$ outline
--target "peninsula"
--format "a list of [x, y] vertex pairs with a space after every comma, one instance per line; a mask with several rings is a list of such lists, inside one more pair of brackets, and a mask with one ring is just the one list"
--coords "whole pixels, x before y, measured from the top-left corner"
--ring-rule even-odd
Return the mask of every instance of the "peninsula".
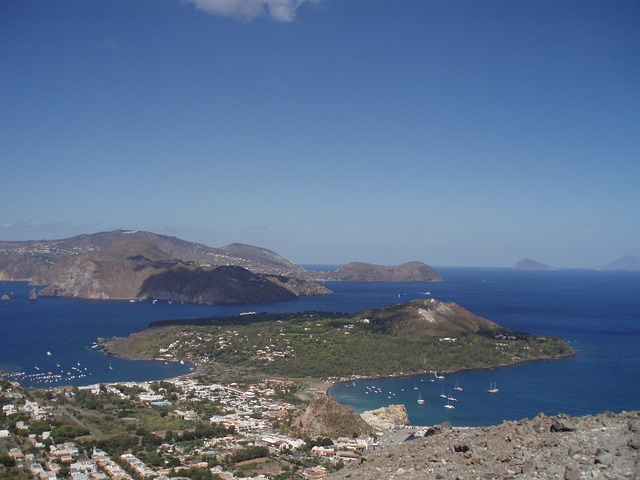
[[352, 315], [317, 312], [303, 312], [295, 314], [268, 314], [254, 313], [237, 316], [154, 322], [149, 329], [123, 338], [100, 339], [99, 343], [107, 353], [136, 358], [189, 361], [201, 367], [231, 370], [237, 375], [277, 375], [292, 378], [310, 377], [322, 379], [408, 375], [434, 371], [448, 371], [509, 365], [525, 361], [556, 358], [575, 354], [574, 350], [563, 340], [510, 330], [475, 315], [456, 304], [430, 300], [421, 300], [358, 312]]

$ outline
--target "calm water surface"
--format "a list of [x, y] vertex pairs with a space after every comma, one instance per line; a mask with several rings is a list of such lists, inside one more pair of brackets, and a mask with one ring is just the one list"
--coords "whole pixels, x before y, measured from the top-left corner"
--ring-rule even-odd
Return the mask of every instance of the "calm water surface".
[[[92, 347], [98, 337], [124, 336], [143, 329], [153, 320], [231, 315], [247, 311], [290, 312], [310, 309], [338, 312], [350, 312], [418, 298], [436, 298], [442, 301], [454, 301], [475, 313], [508, 327], [538, 334], [565, 337], [580, 354], [570, 359], [525, 364], [513, 367], [448, 375], [443, 380], [430, 377], [365, 380], [336, 385], [330, 392], [337, 400], [361, 411], [397, 403], [405, 403], [412, 423], [427, 425], [447, 420], [456, 425], [487, 425], [510, 419], [535, 416], [538, 412], [578, 414], [640, 409], [640, 273], [569, 270], [537, 272], [478, 268], [437, 268], [446, 280], [441, 283], [384, 283], [328, 282], [332, 295], [304, 298], [291, 302], [245, 306], [203, 306], [160, 302], [96, 301], [56, 298], [28, 299], [29, 286], [22, 283], [0, 283], [0, 294], [9, 294], [12, 300], [0, 303], [0, 370], [25, 373], [22, 384], [39, 386], [161, 379], [187, 373], [190, 366], [174, 363], [133, 361], [109, 357]], [[445, 409], [442, 394], [456, 398], [455, 409]], [[39, 379], [49, 373], [61, 376], [48, 384]], [[493, 395], [486, 391], [495, 382], [501, 393]], [[424, 406], [416, 403], [418, 392], [425, 400]], [[453, 391], [456, 380], [464, 390]]]

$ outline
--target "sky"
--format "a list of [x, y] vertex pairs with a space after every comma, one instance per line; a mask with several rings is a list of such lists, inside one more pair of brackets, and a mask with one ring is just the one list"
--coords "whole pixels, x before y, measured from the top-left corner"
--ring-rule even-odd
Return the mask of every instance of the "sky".
[[640, 255], [640, 3], [635, 0], [475, 0], [0, 0], [0, 240], [54, 239], [116, 229], [141, 229], [218, 247], [237, 242], [268, 248], [299, 264], [339, 264], [354, 261], [391, 265], [416, 260], [436, 266], [511, 266], [526, 257], [557, 267], [586, 268], [602, 265], [627, 254]]

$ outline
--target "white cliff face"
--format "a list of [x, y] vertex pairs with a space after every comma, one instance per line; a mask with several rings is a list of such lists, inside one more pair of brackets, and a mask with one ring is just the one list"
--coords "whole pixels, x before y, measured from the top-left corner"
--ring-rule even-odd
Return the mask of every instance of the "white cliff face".
[[406, 425], [410, 422], [404, 405], [391, 405], [388, 407], [384, 407], [374, 410], [364, 412], [360, 415], [365, 421], [375, 429], [379, 431], [383, 431], [398, 425]]
[[422, 308], [418, 308], [418, 313], [423, 320], [429, 323], [434, 324], [438, 323], [439, 317], [435, 311], [433, 310], [427, 310]]

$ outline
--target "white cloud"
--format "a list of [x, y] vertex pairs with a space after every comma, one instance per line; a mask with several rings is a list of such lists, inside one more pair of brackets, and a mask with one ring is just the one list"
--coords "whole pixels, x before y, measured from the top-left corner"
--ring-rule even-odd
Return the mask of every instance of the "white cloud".
[[237, 17], [247, 20], [251, 20], [264, 15], [269, 15], [274, 19], [279, 21], [290, 22], [295, 18], [296, 10], [304, 3], [318, 0], [186, 0], [195, 4], [196, 8], [212, 14]]
[[265, 223], [267, 224], [262, 224], [250, 226], [248, 229], [249, 232], [266, 233], [270, 233], [273, 231], [273, 227], [271, 224]]
[[24, 230], [43, 229], [47, 229], [65, 227], [67, 224], [45, 222], [43, 221], [20, 221], [18, 222], [0, 222], [0, 229], [5, 230], [17, 230], [19, 229]]

